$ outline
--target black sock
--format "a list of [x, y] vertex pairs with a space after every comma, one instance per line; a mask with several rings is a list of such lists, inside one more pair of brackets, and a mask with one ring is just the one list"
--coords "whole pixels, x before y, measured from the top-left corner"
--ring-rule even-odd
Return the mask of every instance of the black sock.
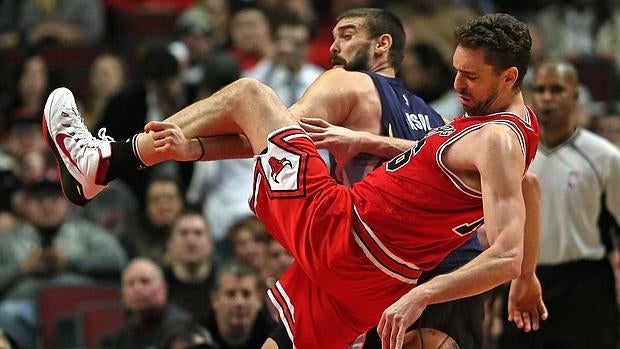
[[104, 182], [107, 184], [114, 179], [147, 167], [140, 159], [137, 153], [137, 134], [130, 138], [120, 142], [111, 142], [111, 155], [109, 159], [108, 170], [107, 169]]

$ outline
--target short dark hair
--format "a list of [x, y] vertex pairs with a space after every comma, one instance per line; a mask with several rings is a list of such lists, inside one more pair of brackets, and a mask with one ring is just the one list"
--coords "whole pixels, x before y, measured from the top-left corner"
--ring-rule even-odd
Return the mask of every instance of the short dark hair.
[[507, 14], [498, 13], [496, 14], [490, 14], [475, 18], [456, 28], [455, 35], [457, 45], [467, 48], [474, 49], [482, 48], [486, 50], [485, 57], [486, 63], [492, 65], [498, 71], [504, 70], [513, 66], [517, 68], [519, 75], [515, 85], [520, 87], [527, 70], [530, 61], [532, 40], [528, 28], [526, 24]]
[[246, 276], [253, 277], [255, 280], [256, 289], [260, 287], [260, 276], [257, 270], [250, 266], [235, 259], [228, 261], [218, 267], [217, 269], [215, 282], [213, 286], [213, 290], [216, 291], [220, 289], [221, 285], [221, 281], [224, 275], [229, 275], [233, 276], [237, 278], [248, 277]]
[[402, 24], [399, 18], [387, 10], [375, 8], [357, 8], [355, 9], [347, 10], [338, 17], [337, 21], [347, 18], [363, 18], [370, 34], [372, 38], [376, 38], [384, 34], [389, 34], [392, 38], [392, 46], [389, 55], [389, 60], [392, 66], [397, 70], [399, 69], [404, 56], [405, 42], [405, 32]]
[[176, 323], [169, 329], [164, 332], [164, 335], [158, 347], [160, 349], [171, 349], [175, 341], [182, 341], [186, 343], [193, 343], [195, 336], [199, 336], [204, 340], [203, 344], [190, 345], [188, 348], [197, 348], [212, 349], [219, 348], [215, 342], [211, 333], [205, 328], [196, 322], [190, 321], [185, 321]]
[[179, 64], [177, 60], [164, 43], [158, 42], [150, 42], [141, 47], [139, 55], [139, 67], [143, 80], [162, 81], [169, 78], [174, 77], [179, 74], [180, 70]]

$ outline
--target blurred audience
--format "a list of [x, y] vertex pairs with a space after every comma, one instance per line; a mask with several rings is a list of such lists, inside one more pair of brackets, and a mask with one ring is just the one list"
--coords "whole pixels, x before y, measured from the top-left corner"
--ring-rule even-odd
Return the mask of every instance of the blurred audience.
[[229, 44], [229, 25], [231, 8], [230, 7], [230, 1], [226, 0], [196, 0], [196, 5], [204, 7], [209, 13], [213, 22], [213, 26], [212, 37], [216, 46], [221, 49], [225, 47]]
[[126, 260], [126, 254], [116, 239], [109, 233], [91, 223], [71, 217], [71, 205], [63, 196], [59, 182], [46, 179], [27, 184], [24, 189], [22, 210], [23, 222], [11, 231], [0, 235], [0, 289], [4, 297], [0, 305], [0, 326], [12, 332], [22, 348], [33, 348], [37, 327], [35, 301], [38, 290], [43, 286], [85, 284], [117, 277]]
[[266, 287], [271, 288], [275, 283], [284, 273], [288, 268], [292, 262], [293, 258], [288, 252], [278, 241], [274, 239], [270, 236], [267, 236], [267, 243], [268, 255], [267, 260], [269, 272], [269, 276], [266, 280]]
[[608, 1], [590, 0], [570, 0], [568, 1], [555, 1], [550, 5], [542, 9], [537, 15], [536, 20], [540, 27], [545, 44], [544, 49], [546, 58], [557, 59], [563, 58], [570, 59], [583, 55], [595, 54], [595, 46], [596, 38], [600, 29], [608, 20], [611, 13]]
[[212, 333], [220, 349], [231, 349], [235, 348], [252, 349], [260, 349], [272, 330], [276, 326], [268, 312], [262, 311], [264, 295], [261, 291], [259, 274], [252, 268], [239, 262], [233, 261], [219, 266], [216, 278], [215, 288], [210, 295], [214, 311], [209, 318], [205, 327]]
[[220, 348], [216, 345], [210, 332], [196, 322], [182, 322], [176, 324], [171, 328], [166, 331], [166, 335], [162, 340], [161, 344], [156, 347], [159, 349], [216, 349]]
[[125, 88], [128, 78], [128, 74], [126, 64], [120, 56], [108, 53], [104, 53], [98, 57], [91, 65], [89, 77], [89, 93], [88, 97], [80, 108], [86, 126], [90, 129], [98, 129], [104, 113], [111, 99], [118, 94]]
[[620, 148], [620, 114], [610, 114], [602, 116], [593, 118], [591, 126], [592, 131], [596, 133], [609, 141], [615, 145]]
[[17, 85], [11, 96], [6, 109], [4, 113], [9, 120], [15, 120], [25, 118], [39, 118], [42, 114], [44, 105], [48, 95], [55, 86], [51, 83], [51, 78], [45, 58], [41, 55], [37, 54], [33, 54], [25, 58], [17, 72]]
[[185, 204], [183, 197], [184, 189], [180, 183], [173, 177], [167, 177], [164, 176], [153, 179], [148, 183], [146, 191], [145, 214], [135, 231], [131, 232], [123, 237], [124, 246], [128, 252], [130, 257], [148, 257], [160, 265], [166, 265], [165, 252], [165, 248], [171, 228], [175, 222], [184, 210]]
[[407, 47], [399, 75], [407, 89], [411, 91], [428, 103], [444, 118], [450, 120], [457, 116], [462, 115], [463, 111], [457, 95], [452, 86], [453, 82], [452, 67], [445, 62], [438, 49], [432, 45], [425, 43], [417, 43]]
[[272, 57], [263, 58], [254, 68], [245, 71], [243, 75], [258, 79], [273, 89], [283, 101], [286, 106], [290, 106], [298, 100], [312, 82], [325, 70], [308, 62], [307, 56], [311, 34], [311, 29], [308, 24], [295, 17], [282, 18], [275, 28], [274, 53]]
[[166, 256], [169, 263], [164, 272], [168, 287], [168, 298], [170, 302], [175, 304], [192, 315], [194, 320], [203, 323], [212, 310], [210, 295], [213, 288], [217, 266], [213, 259], [214, 255], [214, 244], [207, 226], [206, 222], [200, 213], [188, 211], [180, 215], [172, 227], [166, 246]]
[[271, 57], [273, 53], [273, 44], [271, 36], [270, 23], [266, 13], [258, 7], [248, 5], [240, 8], [232, 15], [230, 23], [230, 32], [231, 44], [230, 53], [239, 61], [242, 71], [253, 68], [261, 59]]
[[229, 229], [226, 235], [229, 243], [232, 249], [232, 257], [252, 267], [258, 271], [260, 276], [263, 281], [268, 277], [270, 272], [268, 264], [268, 250], [267, 241], [268, 233], [262, 223], [254, 215], [250, 215], [236, 221]]
[[118, 239], [122, 241], [124, 237], [136, 230], [139, 223], [135, 218], [141, 216], [139, 206], [136, 198], [132, 190], [123, 181], [114, 181], [107, 186], [99, 195], [89, 202], [86, 206], [76, 209], [76, 215], [85, 219], [109, 231]]
[[[207, 58], [216, 48], [216, 43], [212, 37], [213, 33], [213, 20], [208, 10], [201, 6], [194, 6], [183, 12], [179, 17], [176, 24], [177, 35], [178, 41], [171, 43], [171, 50], [179, 60], [181, 67], [184, 82], [186, 86], [188, 96], [188, 100], [193, 101], [196, 97], [198, 87], [205, 75], [205, 67], [204, 62]], [[181, 53], [184, 49], [185, 53]]]
[[[18, 2], [17, 16], [17, 31], [11, 34], [23, 40], [23, 44], [34, 46], [42, 44], [49, 44], [72, 45], [90, 43], [95, 43], [102, 39], [105, 28], [104, 13], [103, 5], [101, 0], [54, 0], [50, 1], [32, 0], [23, 0]], [[16, 44], [20, 41], [16, 40]]]
[[48, 176], [54, 176], [57, 172], [56, 166], [47, 148], [41, 132], [41, 116], [29, 116], [10, 119], [7, 139], [1, 152], [0, 173], [0, 212], [14, 213], [17, 196], [15, 195], [24, 184]]
[[191, 320], [191, 316], [173, 304], [167, 302], [167, 288], [162, 269], [153, 261], [147, 258], [140, 257], [132, 260], [125, 268], [122, 275], [122, 293], [123, 301], [127, 309], [127, 314], [121, 330], [114, 336], [112, 348], [119, 349], [156, 348], [162, 341], [167, 330], [176, 324]]
[[387, 7], [400, 18], [405, 28], [407, 41], [407, 45], [422, 42], [435, 46], [439, 51], [445, 62], [452, 62], [452, 57], [454, 49], [454, 29], [458, 26], [464, 24], [469, 20], [479, 15], [468, 7], [456, 4], [448, 0], [408, 0], [399, 2]]

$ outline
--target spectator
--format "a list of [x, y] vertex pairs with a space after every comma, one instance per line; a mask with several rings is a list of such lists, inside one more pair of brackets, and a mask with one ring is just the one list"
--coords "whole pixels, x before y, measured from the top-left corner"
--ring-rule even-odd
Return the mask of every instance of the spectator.
[[269, 271], [270, 269], [269, 277], [267, 280], [267, 288], [271, 288], [276, 281], [282, 276], [293, 260], [292, 256], [288, 252], [278, 241], [274, 239], [270, 236], [268, 236], [267, 249], [268, 247], [268, 255], [267, 260]]
[[430, 43], [438, 49], [445, 62], [452, 62], [452, 55], [454, 48], [454, 41], [453, 30], [460, 25], [477, 16], [476, 12], [469, 8], [461, 5], [455, 4], [447, 0], [410, 0], [396, 3], [394, 6], [389, 6], [390, 10], [399, 16], [405, 28], [406, 32], [407, 44], [413, 44], [421, 42]]
[[290, 106], [298, 100], [310, 84], [322, 73], [323, 69], [308, 62], [307, 55], [311, 33], [310, 27], [299, 19], [291, 17], [281, 20], [275, 29], [275, 51], [273, 57], [263, 58], [254, 68], [245, 71], [244, 76], [256, 78], [272, 88], [284, 102], [285, 106]]
[[169, 301], [175, 304], [192, 315], [194, 320], [201, 323], [205, 323], [207, 315], [213, 312], [209, 296], [213, 288], [215, 278], [216, 266], [213, 260], [214, 250], [213, 241], [204, 218], [198, 212], [184, 212], [176, 221], [172, 227], [166, 246], [166, 253], [169, 264], [164, 273], [169, 289]]
[[0, 212], [6, 212], [13, 216], [19, 190], [24, 184], [49, 175], [53, 176], [58, 172], [48, 151], [40, 130], [42, 117], [38, 116], [20, 117], [9, 120], [8, 136], [3, 151], [2, 160], [0, 164]]
[[620, 71], [620, 0], [612, 0], [611, 2], [612, 6], [609, 14], [609, 18], [601, 24], [599, 31], [596, 33], [595, 42], [595, 52], [606, 57], [612, 58], [615, 63], [616, 68]]
[[135, 231], [125, 236], [123, 240], [130, 257], [147, 257], [153, 260], [160, 265], [166, 264], [164, 256], [166, 242], [171, 228], [182, 212], [185, 206], [183, 198], [183, 187], [174, 177], [158, 177], [149, 182], [146, 192], [145, 216], [140, 224]]
[[127, 79], [127, 68], [123, 59], [117, 55], [106, 53], [96, 58], [91, 66], [89, 80], [90, 93], [88, 98], [81, 109], [84, 111], [83, 117], [87, 126], [96, 129], [99, 125], [110, 99], [122, 91], [126, 85]]
[[167, 286], [161, 268], [148, 258], [136, 258], [131, 261], [123, 271], [122, 280], [122, 297], [128, 312], [124, 324], [113, 340], [113, 348], [120, 349], [154, 348], [162, 342], [165, 331], [175, 324], [186, 321], [190, 321], [191, 317], [173, 304], [167, 303]]
[[253, 67], [262, 59], [272, 56], [273, 48], [273, 43], [271, 39], [270, 26], [269, 20], [264, 11], [257, 7], [246, 6], [238, 10], [232, 15], [230, 26], [231, 47], [230, 52], [238, 61], [243, 72]]
[[595, 41], [600, 29], [611, 15], [611, 10], [608, 6], [607, 1], [589, 0], [573, 0], [569, 1], [554, 2], [540, 11], [537, 17], [544, 43], [545, 57], [549, 59], [574, 58], [595, 53]]
[[256, 269], [265, 280], [269, 273], [267, 258], [267, 238], [268, 234], [263, 225], [254, 215], [250, 215], [240, 219], [229, 228], [227, 235], [229, 243], [232, 249], [233, 258]]
[[217, 347], [210, 332], [200, 325], [194, 322], [184, 322], [175, 325], [169, 330], [159, 346], [158, 349], [217, 349]]
[[605, 238], [598, 226], [599, 218], [604, 210], [608, 211], [613, 219], [620, 222], [620, 150], [604, 139], [578, 126], [574, 113], [578, 99], [578, 80], [575, 68], [567, 62], [546, 62], [537, 67], [534, 75], [532, 107], [540, 118], [541, 127], [539, 148], [530, 170], [538, 175], [540, 181], [542, 214], [539, 255], [536, 273], [541, 281], [543, 299], [552, 315], [542, 324], [539, 331], [525, 334], [512, 326], [504, 326], [504, 333], [499, 342], [499, 348], [585, 348], [616, 349], [618, 342], [618, 309], [616, 303], [614, 276], [607, 255], [609, 251], [603, 243]]
[[261, 312], [263, 300], [259, 285], [260, 281], [259, 276], [253, 268], [237, 262], [231, 262], [221, 266], [218, 270], [215, 287], [211, 294], [211, 298], [214, 310], [206, 324], [207, 329], [213, 334], [215, 340], [221, 349], [231, 349], [235, 348], [254, 349], [260, 348], [274, 328], [275, 324], [267, 312]]
[[620, 114], [611, 114], [593, 118], [592, 127], [592, 131], [596, 133], [606, 139], [620, 148]]
[[[201, 6], [195, 6], [183, 12], [178, 19], [176, 24], [178, 41], [173, 44], [178, 45], [183, 45], [187, 51], [187, 59], [181, 63], [183, 70], [183, 79], [187, 89], [188, 100], [195, 100], [200, 83], [205, 76], [205, 72], [208, 68], [204, 63], [207, 58], [217, 50], [216, 43], [212, 37], [213, 33], [213, 21], [211, 16], [205, 8]], [[235, 59], [231, 57], [228, 59]]]
[[51, 78], [46, 61], [42, 55], [34, 54], [26, 57], [17, 72], [17, 88], [8, 104], [5, 114], [8, 119], [32, 118], [41, 116], [47, 95], [51, 92]]
[[453, 81], [451, 66], [446, 63], [437, 48], [429, 44], [423, 43], [416, 43], [407, 48], [399, 75], [403, 81], [405, 87], [428, 103], [437, 113], [445, 118], [450, 120], [457, 116], [462, 115], [463, 111], [456, 93], [452, 87]]
[[222, 48], [226, 46], [229, 42], [229, 38], [230, 2], [226, 0], [199, 0], [195, 3], [204, 7], [210, 14], [213, 21], [213, 31], [212, 36], [217, 47]]
[[44, 43], [52, 43], [64, 45], [71, 45], [87, 43], [97, 43], [102, 37], [105, 29], [103, 5], [100, 0], [45, 1], [25, 0], [21, 2], [19, 22], [19, 29], [25, 36], [26, 44], [34, 46]]
[[126, 254], [116, 239], [109, 233], [88, 222], [70, 217], [71, 205], [64, 197], [58, 182], [45, 179], [28, 184], [24, 189], [23, 212], [25, 222], [11, 231], [0, 236], [0, 288], [3, 292], [5, 298], [0, 305], [0, 326], [12, 332], [21, 348], [32, 348], [36, 332], [35, 296], [40, 288], [47, 285], [68, 284], [87, 284], [102, 278], [109, 279], [117, 276], [126, 261]]

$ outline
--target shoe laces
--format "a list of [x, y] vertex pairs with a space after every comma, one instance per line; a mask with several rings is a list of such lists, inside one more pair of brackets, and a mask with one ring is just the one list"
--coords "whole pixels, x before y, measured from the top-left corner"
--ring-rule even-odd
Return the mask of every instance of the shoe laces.
[[115, 140], [106, 134], [107, 131], [105, 127], [98, 130], [97, 134], [98, 138], [94, 137], [88, 129], [85, 124], [83, 118], [79, 112], [73, 108], [67, 111], [73, 113], [76, 117], [75, 122], [71, 123], [72, 131], [72, 136], [79, 147], [84, 149], [89, 148], [96, 148], [100, 146], [102, 142], [111, 142]]

